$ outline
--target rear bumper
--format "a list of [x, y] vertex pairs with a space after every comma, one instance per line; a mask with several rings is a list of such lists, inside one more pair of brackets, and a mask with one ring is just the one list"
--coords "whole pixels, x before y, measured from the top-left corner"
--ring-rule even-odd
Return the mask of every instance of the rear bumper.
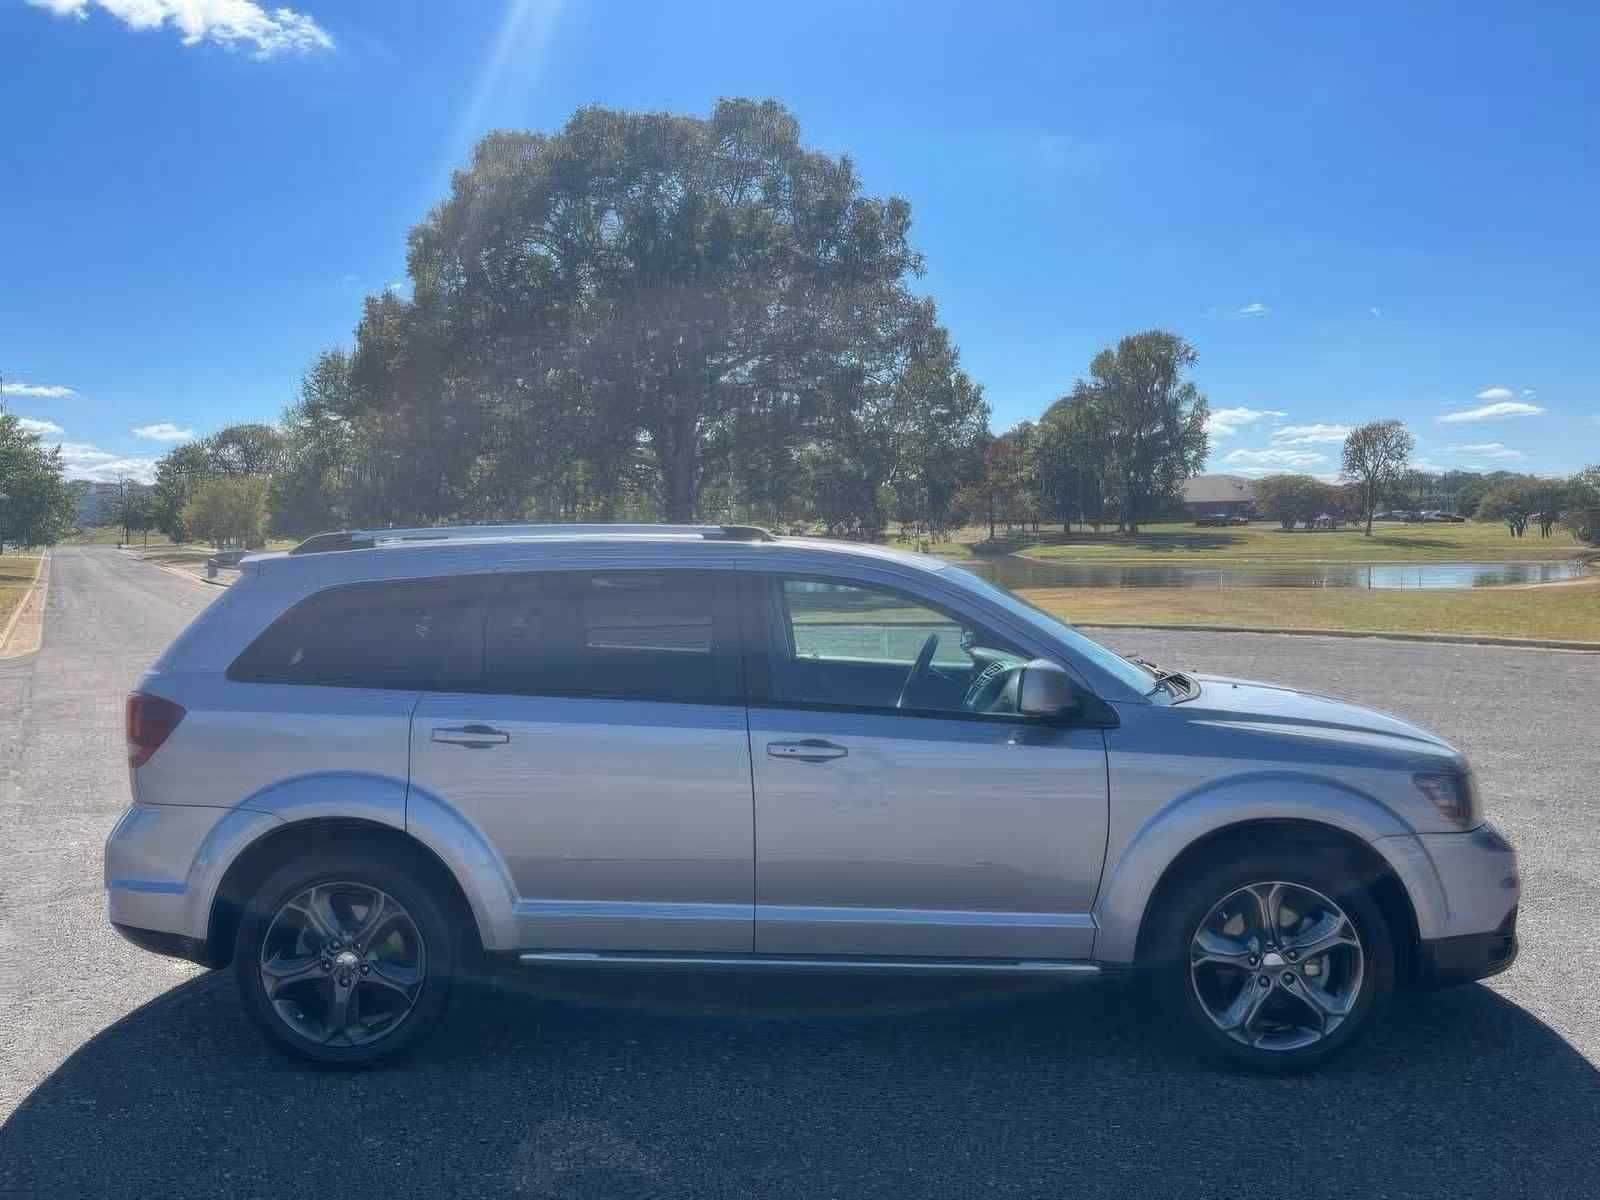
[[205, 941], [178, 934], [164, 931], [143, 929], [111, 921], [116, 932], [133, 945], [153, 953], [194, 963], [208, 968], [213, 966]]
[[201, 962], [209, 930], [212, 902], [225, 871], [240, 848], [278, 822], [273, 816], [248, 810], [179, 805], [135, 804], [129, 808], [107, 838], [104, 853], [104, 878], [109, 922], [130, 942], [155, 952]]
[[1498, 928], [1491, 932], [1437, 939], [1421, 942], [1418, 969], [1418, 982], [1421, 986], [1434, 988], [1469, 982], [1498, 974], [1511, 966], [1520, 950], [1516, 930], [1517, 913], [1514, 908]]

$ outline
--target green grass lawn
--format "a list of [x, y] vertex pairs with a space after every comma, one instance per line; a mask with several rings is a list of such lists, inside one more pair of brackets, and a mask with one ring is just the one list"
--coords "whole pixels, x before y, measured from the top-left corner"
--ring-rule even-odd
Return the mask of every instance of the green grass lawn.
[[1590, 641], [1600, 644], [1600, 578], [1567, 584], [1452, 590], [1409, 590], [1234, 588], [1220, 590], [1137, 588], [1052, 588], [1023, 590], [1021, 596], [1074, 624], [1111, 625], [1227, 625], [1258, 629], [1303, 628], [1373, 632], [1426, 632]]
[[[1246, 527], [1207, 528], [1175, 523], [1150, 525], [1131, 538], [1109, 530], [1098, 535], [1093, 532], [1016, 534], [1010, 549], [1041, 561], [1078, 561], [1100, 563], [1147, 563], [1250, 564], [1558, 560], [1600, 553], [1559, 528], [1548, 538], [1540, 538], [1535, 527], [1524, 538], [1513, 538], [1503, 524], [1471, 522], [1460, 524], [1418, 524], [1378, 523], [1369, 539], [1358, 528], [1333, 531], [1283, 531], [1274, 523], [1258, 522]], [[956, 560], [971, 559], [988, 529], [969, 527], [930, 548], [932, 553]]]

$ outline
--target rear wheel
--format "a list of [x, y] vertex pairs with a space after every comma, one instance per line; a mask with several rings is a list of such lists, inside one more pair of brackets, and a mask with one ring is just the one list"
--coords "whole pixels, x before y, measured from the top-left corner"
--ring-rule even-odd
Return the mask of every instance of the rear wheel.
[[246, 1008], [275, 1046], [297, 1056], [329, 1065], [362, 1066], [393, 1056], [424, 1038], [443, 1018], [460, 953], [459, 938], [447, 912], [415, 871], [347, 849], [321, 852], [285, 865], [264, 881], [240, 922], [234, 967]]
[[1379, 1017], [1395, 987], [1395, 955], [1391, 935], [1380, 909], [1340, 853], [1319, 847], [1290, 847], [1200, 869], [1182, 881], [1172, 893], [1158, 937], [1158, 987], [1191, 1043], [1236, 1064], [1267, 1073], [1289, 1073], [1317, 1066], [1363, 1035]]

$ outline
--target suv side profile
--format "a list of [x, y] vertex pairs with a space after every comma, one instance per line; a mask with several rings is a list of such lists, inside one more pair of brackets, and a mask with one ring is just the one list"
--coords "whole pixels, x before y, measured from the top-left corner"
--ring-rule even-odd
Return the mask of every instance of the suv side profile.
[[111, 922], [144, 948], [236, 971], [246, 1008], [276, 1046], [319, 1063], [366, 1064], [412, 1046], [444, 1018], [453, 979], [481, 954], [537, 967], [610, 966], [1032, 974], [1102, 980], [1139, 969], [1193, 1044], [1260, 1071], [1293, 1071], [1320, 1063], [1369, 1029], [1397, 987], [1484, 978], [1513, 962], [1519, 885], [1514, 850], [1484, 818], [1465, 759], [1439, 738], [1392, 716], [1271, 685], [1171, 671], [1119, 656], [970, 571], [923, 556], [729, 526], [551, 526], [340, 533], [243, 561], [240, 576], [156, 661], [127, 703], [132, 804], [109, 837], [104, 864]]

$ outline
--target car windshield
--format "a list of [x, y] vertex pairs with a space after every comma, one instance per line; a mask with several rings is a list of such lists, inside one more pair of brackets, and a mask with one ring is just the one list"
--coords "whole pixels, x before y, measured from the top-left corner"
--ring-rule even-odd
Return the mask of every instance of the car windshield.
[[1141, 694], [1151, 692], [1153, 672], [1091, 639], [1066, 622], [1008, 590], [965, 568], [950, 566], [945, 572], [1021, 619], [1047, 637], [1063, 644], [1073, 653], [1085, 659]]

